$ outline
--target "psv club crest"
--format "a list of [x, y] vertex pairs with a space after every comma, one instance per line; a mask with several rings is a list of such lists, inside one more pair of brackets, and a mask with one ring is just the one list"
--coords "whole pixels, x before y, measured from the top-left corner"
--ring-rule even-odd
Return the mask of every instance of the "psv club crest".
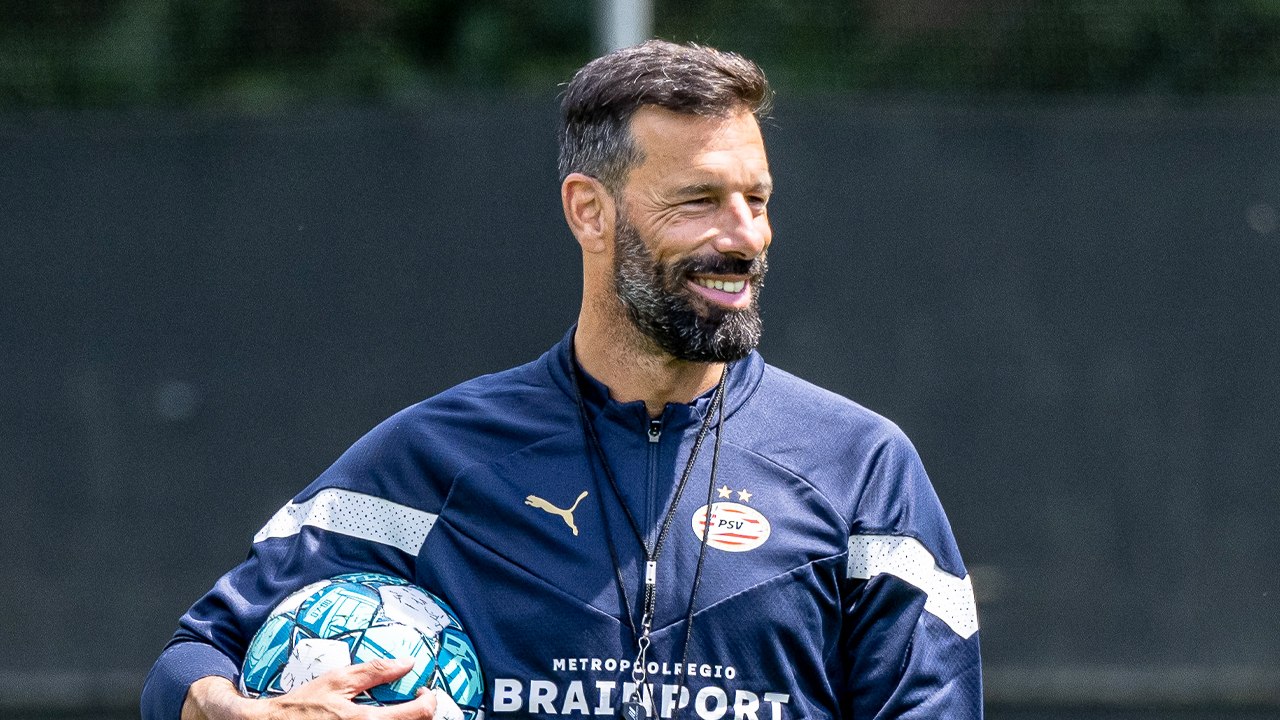
[[745, 489], [735, 492], [726, 486], [719, 489], [719, 495], [723, 498], [737, 497], [741, 502], [727, 500], [712, 503], [709, 507], [704, 505], [695, 512], [692, 518], [692, 529], [696, 537], [701, 541], [705, 531], [707, 546], [730, 552], [745, 552], [758, 548], [766, 542], [771, 532], [770, 522], [762, 513], [745, 504], [753, 496]]

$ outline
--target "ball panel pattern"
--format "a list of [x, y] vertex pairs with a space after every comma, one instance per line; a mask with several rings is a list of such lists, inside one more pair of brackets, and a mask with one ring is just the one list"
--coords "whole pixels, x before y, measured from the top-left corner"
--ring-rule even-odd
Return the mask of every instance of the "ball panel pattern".
[[347, 644], [339, 640], [306, 638], [297, 641], [284, 666], [280, 671], [279, 686], [283, 692], [288, 692], [331, 670], [352, 664]]
[[362, 584], [342, 582], [323, 588], [304, 601], [297, 610], [296, 623], [318, 637], [329, 639], [369, 627], [380, 610], [381, 600], [377, 591]]
[[275, 608], [249, 645], [239, 681], [240, 692], [247, 697], [273, 697], [284, 693], [334, 668], [380, 658], [411, 658], [416, 662], [410, 672], [393, 683], [377, 686], [353, 699], [359, 703], [377, 705], [393, 704], [413, 699], [422, 688], [447, 692], [458, 705], [465, 720], [482, 719], [483, 677], [473, 646], [450, 606], [435, 596], [401, 578], [371, 573], [353, 573], [312, 584], [290, 595]]
[[479, 707], [482, 701], [483, 687], [478, 659], [470, 639], [458, 628], [447, 628], [442, 631], [437, 663], [444, 687], [461, 706], [470, 706]]
[[365, 630], [360, 644], [352, 654], [354, 662], [363, 662], [383, 658], [413, 658], [416, 664], [407, 674], [395, 682], [372, 688], [369, 693], [379, 702], [385, 704], [404, 702], [415, 698], [418, 689], [426, 685], [431, 678], [436, 662], [435, 654], [423, 634], [415, 628], [398, 624], [372, 626]]
[[255, 636], [248, 649], [240, 682], [242, 693], [248, 688], [269, 688], [278, 683], [279, 672], [286, 662], [293, 647], [296, 627], [290, 614], [271, 615]]

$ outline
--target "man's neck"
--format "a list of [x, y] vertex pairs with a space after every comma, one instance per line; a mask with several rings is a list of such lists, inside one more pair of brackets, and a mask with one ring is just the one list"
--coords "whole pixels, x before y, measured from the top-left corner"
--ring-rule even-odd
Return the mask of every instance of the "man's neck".
[[580, 315], [574, 343], [576, 359], [585, 371], [608, 387], [612, 398], [619, 402], [643, 401], [650, 417], [660, 417], [667, 403], [689, 403], [716, 385], [723, 369], [723, 363], [703, 363], [680, 360], [666, 353], [645, 337], [626, 318], [611, 322], [601, 322], [591, 317], [592, 313], [585, 312]]

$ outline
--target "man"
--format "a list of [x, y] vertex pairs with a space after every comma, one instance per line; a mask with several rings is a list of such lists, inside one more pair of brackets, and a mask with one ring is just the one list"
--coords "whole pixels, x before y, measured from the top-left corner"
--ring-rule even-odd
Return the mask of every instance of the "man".
[[651, 42], [599, 58], [579, 71], [565, 92], [561, 138], [562, 205], [583, 257], [583, 297], [578, 323], [557, 346], [531, 364], [471, 381], [402, 411], [364, 437], [258, 532], [251, 555], [190, 610], [149, 677], [142, 701], [146, 718], [350, 717], [430, 718], [436, 705], [429, 694], [402, 706], [369, 710], [349, 702], [361, 690], [400, 676], [409, 665], [374, 663], [331, 672], [275, 700], [240, 699], [231, 684], [248, 640], [277, 601], [306, 583], [350, 571], [377, 571], [405, 577], [445, 597], [458, 611], [485, 670], [487, 717], [610, 716], [630, 711], [665, 718], [977, 718], [981, 716], [980, 664], [972, 590], [941, 508], [911, 445], [894, 425], [855, 404], [767, 366], [754, 350], [761, 328], [757, 305], [771, 234], [767, 212], [772, 183], [757, 118], [766, 111], [771, 91], [756, 65], [736, 55], [700, 47]]

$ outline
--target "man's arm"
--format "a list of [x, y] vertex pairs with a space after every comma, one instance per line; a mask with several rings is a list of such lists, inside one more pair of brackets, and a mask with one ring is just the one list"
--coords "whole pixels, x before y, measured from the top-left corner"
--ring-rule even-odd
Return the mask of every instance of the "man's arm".
[[253, 699], [242, 697], [231, 681], [219, 676], [209, 676], [196, 681], [190, 685], [184, 702], [182, 706], [180, 720], [230, 720], [237, 718], [252, 720], [269, 717], [266, 702], [259, 703]]
[[312, 583], [349, 572], [376, 572], [413, 579], [416, 559], [434, 522], [445, 490], [434, 487], [402, 433], [394, 416], [359, 441], [312, 484], [272, 516], [255, 537], [248, 558], [221, 578], [182, 618], [173, 639], [155, 663], [143, 689], [141, 707], [143, 720], [179, 720], [189, 698], [196, 702], [190, 707], [201, 710], [203, 701], [228, 701], [207, 707], [213, 713], [239, 706], [218, 689], [210, 698], [189, 690], [198, 681], [215, 676], [223, 681], [206, 680], [201, 687], [222, 688], [236, 677], [250, 640], [279, 601]]
[[206, 677], [191, 684], [182, 707], [180, 720], [273, 720], [280, 717], [295, 720], [336, 720], [362, 718], [386, 720], [430, 720], [435, 717], [437, 699], [433, 693], [423, 692], [414, 701], [382, 708], [376, 708], [354, 704], [351, 699], [364, 690], [397, 679], [413, 668], [413, 661], [375, 660], [328, 672], [282, 696], [269, 699], [251, 699], [241, 696], [230, 680], [216, 676]]
[[978, 626], [971, 582], [960, 558], [950, 526], [913, 447], [900, 432], [887, 438], [858, 504], [850, 536], [842, 637], [845, 682], [842, 705], [843, 715], [861, 720], [918, 719], [981, 720], [983, 707]]

